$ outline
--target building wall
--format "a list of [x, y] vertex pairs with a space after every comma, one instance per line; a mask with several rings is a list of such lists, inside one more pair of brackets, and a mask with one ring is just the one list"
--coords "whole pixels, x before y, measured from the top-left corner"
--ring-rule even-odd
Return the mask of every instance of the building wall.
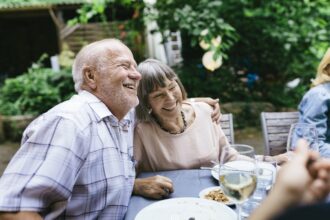
[[0, 80], [6, 77], [12, 77], [20, 74], [27, 70], [27, 68], [31, 66], [32, 62], [37, 61], [44, 52], [51, 56], [58, 53], [59, 49], [58, 44], [56, 28], [52, 20], [47, 11], [18, 11], [14, 12], [0, 13]]

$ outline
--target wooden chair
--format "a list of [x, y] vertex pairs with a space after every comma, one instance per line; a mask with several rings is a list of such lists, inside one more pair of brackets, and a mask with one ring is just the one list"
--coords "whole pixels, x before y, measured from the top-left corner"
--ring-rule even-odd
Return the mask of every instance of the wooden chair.
[[220, 125], [230, 144], [234, 144], [234, 132], [233, 119], [233, 115], [230, 113], [226, 114], [222, 114], [220, 121]]
[[286, 152], [286, 146], [288, 135], [290, 128], [291, 124], [298, 122], [299, 116], [298, 112], [261, 112], [261, 123], [264, 140], [264, 154], [274, 156]]

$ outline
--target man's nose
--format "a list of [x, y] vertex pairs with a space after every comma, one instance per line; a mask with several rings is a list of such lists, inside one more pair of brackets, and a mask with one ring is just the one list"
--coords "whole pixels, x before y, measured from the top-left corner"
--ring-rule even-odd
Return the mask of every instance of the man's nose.
[[129, 77], [136, 80], [141, 80], [142, 77], [140, 73], [139, 73], [135, 67], [132, 68], [134, 69], [130, 72]]

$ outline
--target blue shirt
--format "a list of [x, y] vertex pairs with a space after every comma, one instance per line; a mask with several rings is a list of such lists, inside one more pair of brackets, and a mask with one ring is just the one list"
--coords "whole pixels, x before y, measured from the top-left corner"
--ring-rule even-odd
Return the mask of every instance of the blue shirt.
[[118, 121], [105, 105], [96, 97], [90, 93], [83, 91], [67, 101], [58, 105], [32, 122], [24, 132], [21, 147], [11, 161], [0, 180], [0, 211], [32, 211], [39, 212], [44, 219], [104, 219], [119, 220], [123, 218], [127, 210], [135, 178], [135, 172], [133, 160], [133, 130], [134, 110], [128, 113], [123, 120]]
[[299, 122], [302, 122], [312, 124], [316, 126], [318, 134], [318, 138], [319, 148], [321, 156], [330, 158], [330, 123], [329, 118], [330, 110], [329, 112], [330, 106], [330, 83], [324, 83], [310, 89], [304, 96], [299, 106]]

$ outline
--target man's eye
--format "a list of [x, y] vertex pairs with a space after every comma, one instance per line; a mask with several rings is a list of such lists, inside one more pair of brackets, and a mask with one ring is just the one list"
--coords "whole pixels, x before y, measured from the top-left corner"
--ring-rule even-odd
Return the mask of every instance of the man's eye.
[[121, 65], [121, 67], [123, 67], [125, 69], [129, 69], [129, 66], [127, 65]]

